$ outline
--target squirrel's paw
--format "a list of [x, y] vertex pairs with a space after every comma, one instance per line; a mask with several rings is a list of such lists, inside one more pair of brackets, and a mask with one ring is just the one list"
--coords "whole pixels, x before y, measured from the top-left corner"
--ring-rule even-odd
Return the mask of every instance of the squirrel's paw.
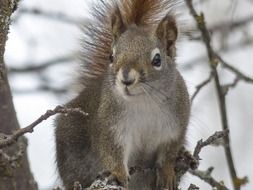
[[177, 190], [177, 182], [175, 173], [173, 169], [169, 170], [167, 169], [166, 171], [164, 168], [158, 167], [156, 169], [156, 190]]
[[[182, 147], [178, 153], [176, 160], [176, 166], [175, 171], [180, 170], [180, 168], [185, 167], [189, 167], [193, 170], [197, 169], [199, 165], [199, 161], [187, 150], [183, 147]], [[185, 165], [187, 166], [184, 166]]]
[[125, 182], [124, 184], [115, 174], [114, 175], [111, 171], [108, 170], [104, 171], [98, 174], [100, 175], [96, 176], [98, 177], [96, 178], [106, 182], [106, 184], [114, 186], [120, 186], [124, 187], [125, 186]]

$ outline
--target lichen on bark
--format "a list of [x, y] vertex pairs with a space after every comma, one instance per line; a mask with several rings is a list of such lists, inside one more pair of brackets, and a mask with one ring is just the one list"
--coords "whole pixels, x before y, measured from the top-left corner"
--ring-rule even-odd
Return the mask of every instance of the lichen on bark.
[[[16, 130], [20, 128], [16, 115], [13, 102], [12, 100], [12, 96], [8, 80], [7, 72], [6, 67], [4, 61], [4, 55], [6, 42], [8, 37], [9, 27], [11, 20], [11, 15], [15, 10], [17, 6], [18, 0], [0, 0], [0, 133], [9, 134]], [[13, 146], [8, 148], [3, 149], [0, 161], [0, 169], [1, 173], [0, 182], [0, 189], [4, 189], [13, 190], [17, 189], [22, 190], [37, 190], [37, 185], [30, 170], [26, 149], [23, 153], [22, 157], [15, 168], [11, 168], [6, 164], [10, 164], [5, 160], [3, 159], [3, 155], [9, 155], [5, 157], [14, 155], [18, 150], [18, 143]], [[25, 137], [22, 138], [19, 142], [26, 141]]]

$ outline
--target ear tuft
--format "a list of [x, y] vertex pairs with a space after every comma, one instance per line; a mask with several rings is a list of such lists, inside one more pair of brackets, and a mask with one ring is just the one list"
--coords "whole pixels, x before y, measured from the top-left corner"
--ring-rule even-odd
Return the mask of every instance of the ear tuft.
[[122, 16], [121, 14], [118, 6], [117, 5], [113, 14], [112, 13], [111, 23], [113, 38], [114, 41], [118, 41], [117, 40], [122, 33], [126, 30], [126, 28], [123, 21]]
[[175, 41], [176, 41], [178, 35], [178, 31], [175, 19], [174, 17], [170, 15], [166, 15], [159, 24], [157, 28], [156, 33], [157, 36], [165, 46], [167, 50], [167, 55], [170, 56], [172, 55], [171, 49], [175, 49], [172, 47], [175, 45]]

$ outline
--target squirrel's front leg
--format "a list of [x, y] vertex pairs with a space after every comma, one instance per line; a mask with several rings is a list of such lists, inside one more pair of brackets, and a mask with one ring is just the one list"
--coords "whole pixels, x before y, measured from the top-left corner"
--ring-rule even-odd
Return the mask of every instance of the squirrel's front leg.
[[175, 161], [177, 153], [177, 148], [176, 148], [172, 146], [166, 146], [159, 149], [157, 160], [155, 168], [156, 170], [156, 190], [177, 190], [177, 181], [175, 172], [174, 167], [175, 169]]
[[121, 186], [127, 189], [128, 181], [128, 176], [124, 170], [125, 169], [120, 167], [122, 166], [117, 166], [116, 168], [112, 169], [107, 169], [101, 172], [98, 177], [99, 179], [104, 180], [108, 183], [106, 184]]
[[177, 182], [175, 173], [174, 168], [174, 163], [172, 163], [168, 162], [161, 166], [158, 165], [156, 168], [156, 190], [177, 190]]
[[124, 164], [121, 152], [120, 151], [116, 151], [118, 152], [113, 154], [107, 151], [107, 156], [104, 155], [104, 157], [103, 164], [104, 171], [101, 172], [98, 177], [99, 178], [103, 180], [106, 180], [108, 184], [121, 186], [127, 189], [127, 187], [129, 179], [129, 175], [128, 170]]

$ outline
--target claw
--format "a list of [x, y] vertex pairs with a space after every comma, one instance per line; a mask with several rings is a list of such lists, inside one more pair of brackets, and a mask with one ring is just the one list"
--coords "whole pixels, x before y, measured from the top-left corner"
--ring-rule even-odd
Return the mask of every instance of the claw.
[[108, 179], [107, 184], [115, 186], [123, 186], [123, 184], [118, 180], [116, 176], [111, 174], [107, 179], [107, 181]]
[[97, 177], [97, 179], [104, 180], [111, 175], [111, 172], [109, 170], [105, 170], [107, 171], [100, 172]]
[[104, 171], [98, 174], [100, 175], [96, 176], [98, 177], [96, 178], [106, 182], [106, 184], [114, 186], [123, 186], [123, 185], [113, 173], [108, 170]]
[[167, 171], [165, 173], [164, 168], [158, 167], [156, 167], [156, 190], [177, 190], [177, 182], [175, 174], [173, 170], [169, 171], [171, 172]]

